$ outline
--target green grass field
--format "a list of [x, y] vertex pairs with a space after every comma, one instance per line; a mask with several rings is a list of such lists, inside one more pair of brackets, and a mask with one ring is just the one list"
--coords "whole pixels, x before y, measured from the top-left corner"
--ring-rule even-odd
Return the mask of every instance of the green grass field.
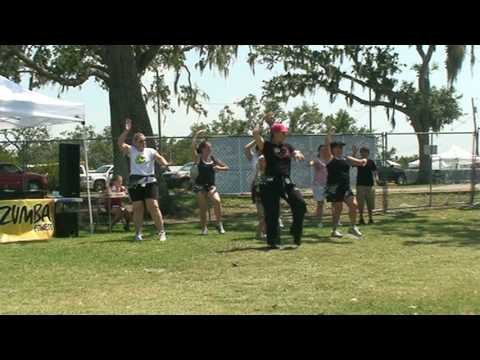
[[[401, 213], [376, 217], [377, 225], [363, 227], [364, 238], [360, 240], [347, 236], [339, 240], [329, 239], [329, 229], [317, 229], [308, 220], [303, 245], [297, 249], [287, 246], [284, 250], [266, 251], [262, 242], [253, 240], [254, 222], [252, 218], [236, 222], [231, 219], [225, 224], [228, 234], [221, 236], [212, 231], [209, 237], [198, 237], [198, 226], [193, 224], [168, 225], [169, 240], [162, 244], [151, 235], [142, 243], [130, 242], [132, 234], [121, 233], [119, 226], [114, 234], [100, 234], [72, 239], [53, 239], [48, 242], [0, 245], [0, 313], [7, 314], [480, 314], [480, 210], [451, 210]], [[291, 239], [285, 233], [283, 241], [290, 244]]]

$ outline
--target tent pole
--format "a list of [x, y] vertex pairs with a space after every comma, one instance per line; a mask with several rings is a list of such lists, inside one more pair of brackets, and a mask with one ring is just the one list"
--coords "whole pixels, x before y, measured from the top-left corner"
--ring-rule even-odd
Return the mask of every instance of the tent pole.
[[92, 210], [91, 197], [89, 179], [89, 171], [88, 156], [88, 152], [86, 138], [86, 129], [85, 122], [83, 122], [83, 143], [85, 155], [85, 170], [86, 176], [87, 194], [88, 204], [89, 214], [90, 228], [90, 232], [92, 235], [94, 231], [93, 222], [93, 217]]

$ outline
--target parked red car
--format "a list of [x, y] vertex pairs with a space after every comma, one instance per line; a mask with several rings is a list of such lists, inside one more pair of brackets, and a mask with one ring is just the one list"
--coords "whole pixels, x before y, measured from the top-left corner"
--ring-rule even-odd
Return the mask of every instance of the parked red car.
[[10, 163], [0, 163], [0, 192], [6, 192], [13, 193], [11, 192], [22, 193], [41, 193], [46, 194], [48, 190], [48, 180], [47, 176], [25, 171]]

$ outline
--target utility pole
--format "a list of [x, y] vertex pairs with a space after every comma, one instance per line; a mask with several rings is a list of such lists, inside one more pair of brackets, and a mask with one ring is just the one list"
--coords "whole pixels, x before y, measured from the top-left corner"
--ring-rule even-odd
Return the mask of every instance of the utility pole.
[[371, 95], [371, 88], [369, 88], [369, 103], [370, 101], [369, 108], [369, 129], [371, 133], [372, 131], [372, 111], [371, 100], [372, 102]]
[[157, 68], [156, 71], [156, 78], [157, 106], [158, 126], [159, 146], [159, 152], [162, 153], [162, 130], [161, 117], [162, 113], [161, 106], [161, 102], [159, 88], [159, 76]]
[[476, 114], [477, 110], [475, 106], [474, 99], [472, 96], [471, 100], [472, 104], [472, 108], [474, 127], [474, 132], [476, 140], [475, 153], [476, 156], [479, 156], [479, 141], [478, 136], [479, 138], [478, 128], [476, 118]]

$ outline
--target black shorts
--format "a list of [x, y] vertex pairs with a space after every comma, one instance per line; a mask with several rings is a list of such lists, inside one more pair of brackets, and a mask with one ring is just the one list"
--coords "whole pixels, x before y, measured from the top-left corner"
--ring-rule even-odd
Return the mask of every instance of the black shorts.
[[147, 199], [153, 199], [158, 200], [159, 194], [159, 192], [158, 183], [154, 182], [156, 183], [151, 183], [147, 184], [144, 186], [139, 185], [132, 187], [129, 188], [129, 194], [132, 202], [141, 201], [143, 201]]
[[350, 197], [354, 196], [354, 194], [350, 186], [351, 185], [327, 185], [326, 188], [326, 198], [327, 202], [343, 202]]

